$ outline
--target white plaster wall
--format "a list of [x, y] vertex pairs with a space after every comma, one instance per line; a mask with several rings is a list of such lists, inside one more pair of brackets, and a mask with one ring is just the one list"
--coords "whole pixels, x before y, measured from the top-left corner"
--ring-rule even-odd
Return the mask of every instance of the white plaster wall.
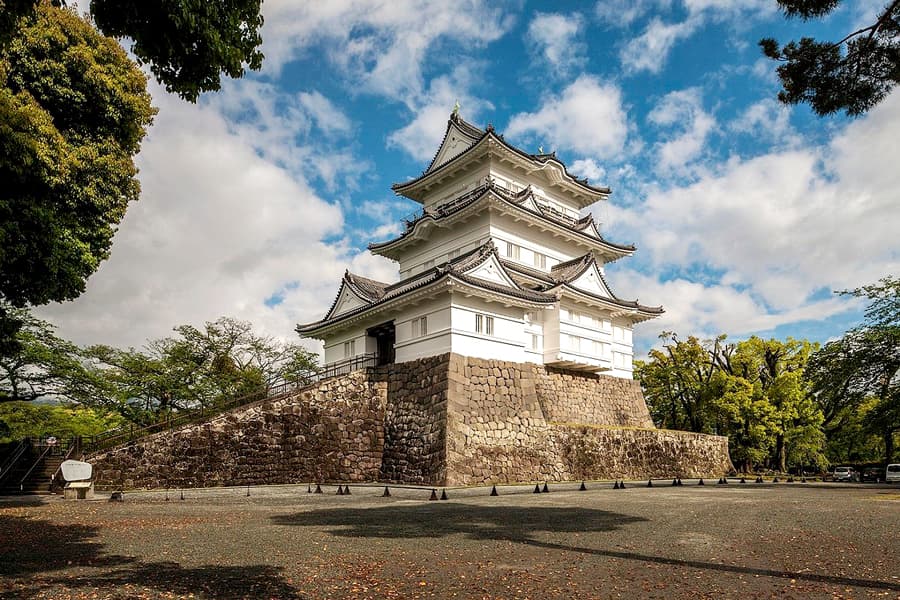
[[[463, 355], [484, 358], [489, 358], [520, 362], [526, 362], [524, 318], [525, 310], [517, 307], [506, 307], [501, 304], [489, 302], [474, 297], [466, 298], [454, 293], [451, 307], [453, 327], [452, 336], [452, 351]], [[476, 332], [476, 314], [494, 317], [494, 329], [492, 335]]]
[[426, 210], [431, 210], [441, 205], [454, 200], [468, 192], [473, 190], [483, 183], [484, 179], [489, 173], [488, 165], [485, 163], [474, 170], [446, 181], [432, 188], [424, 199], [423, 205]]
[[375, 351], [367, 349], [366, 341], [365, 326], [359, 326], [339, 333], [332, 337], [325, 340], [324, 349], [324, 356], [323, 363], [327, 365], [345, 359], [344, 350], [344, 343], [351, 340], [355, 340], [355, 356], [364, 354]]
[[[400, 363], [425, 357], [437, 355], [451, 351], [451, 311], [449, 293], [438, 298], [410, 307], [400, 315], [395, 318], [396, 338], [395, 345], [395, 360]], [[412, 336], [412, 321], [423, 316], [427, 317], [427, 333], [416, 337]]]
[[437, 228], [432, 229], [426, 242], [417, 244], [402, 255], [398, 260], [401, 279], [424, 271], [426, 261], [434, 261], [435, 265], [447, 262], [450, 251], [458, 251], [458, 254], [463, 254], [482, 245], [490, 237], [489, 216], [484, 213], [451, 229]]
[[[540, 232], [537, 228], [528, 226], [524, 221], [516, 222], [510, 215], [491, 215], [490, 233], [501, 254], [505, 256], [506, 250], [505, 242], [511, 242], [520, 246], [527, 251], [523, 252], [518, 262], [534, 268], [533, 253], [538, 252], [548, 257], [546, 268], [547, 272], [553, 265], [583, 256], [591, 250], [588, 246], [580, 246], [572, 242], [568, 242], [549, 233]], [[597, 259], [602, 261], [601, 256]]]

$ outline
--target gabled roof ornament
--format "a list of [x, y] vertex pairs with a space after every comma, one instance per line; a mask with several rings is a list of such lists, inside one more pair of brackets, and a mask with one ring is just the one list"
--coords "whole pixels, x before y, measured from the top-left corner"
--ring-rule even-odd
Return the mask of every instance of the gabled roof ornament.
[[458, 98], [455, 102], [455, 104], [451, 115], [454, 119], [458, 119], [459, 117], [460, 104], [458, 100]]

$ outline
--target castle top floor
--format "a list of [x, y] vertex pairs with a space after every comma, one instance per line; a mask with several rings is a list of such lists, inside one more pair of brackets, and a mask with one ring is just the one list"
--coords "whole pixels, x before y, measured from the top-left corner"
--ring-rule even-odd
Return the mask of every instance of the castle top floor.
[[511, 145], [489, 125], [484, 131], [465, 121], [454, 111], [448, 122], [443, 140], [434, 158], [422, 175], [407, 182], [394, 184], [392, 188], [396, 193], [421, 203], [426, 211], [432, 211], [476, 189], [489, 180], [501, 188], [517, 193], [529, 187], [538, 201], [548, 209], [576, 219], [581, 210], [609, 196], [610, 188], [591, 186], [586, 179], [580, 179], [569, 173], [563, 163], [552, 153], [529, 154]]

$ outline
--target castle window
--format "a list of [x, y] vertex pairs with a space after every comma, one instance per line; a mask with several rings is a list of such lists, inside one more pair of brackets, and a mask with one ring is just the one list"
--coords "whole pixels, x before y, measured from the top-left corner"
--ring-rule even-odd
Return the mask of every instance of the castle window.
[[531, 334], [531, 349], [536, 351], [540, 349], [540, 340], [538, 335], [536, 334]]
[[534, 254], [534, 266], [541, 269], [546, 269], [546, 261], [547, 257], [543, 254], [536, 252]]
[[521, 251], [521, 247], [513, 243], [507, 242], [506, 247], [506, 253], [507, 257], [516, 260], [520, 260]]
[[423, 336], [427, 335], [427, 316], [422, 317], [411, 320], [412, 328], [412, 337], [414, 338]]
[[475, 329], [477, 333], [483, 333], [487, 335], [494, 335], [494, 317], [480, 314], [475, 314]]
[[344, 343], [344, 357], [349, 358], [355, 356], [355, 340], [351, 340]]

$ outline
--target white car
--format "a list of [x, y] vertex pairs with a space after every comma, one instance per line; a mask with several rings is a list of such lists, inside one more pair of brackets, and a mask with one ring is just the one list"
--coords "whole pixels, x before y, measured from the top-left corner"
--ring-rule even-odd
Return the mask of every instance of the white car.
[[900, 482], [900, 464], [890, 464], [886, 466], [885, 478], [885, 482], [888, 483]]
[[851, 482], [856, 480], [856, 472], [852, 467], [840, 466], [834, 469], [832, 476], [833, 481], [844, 481]]

